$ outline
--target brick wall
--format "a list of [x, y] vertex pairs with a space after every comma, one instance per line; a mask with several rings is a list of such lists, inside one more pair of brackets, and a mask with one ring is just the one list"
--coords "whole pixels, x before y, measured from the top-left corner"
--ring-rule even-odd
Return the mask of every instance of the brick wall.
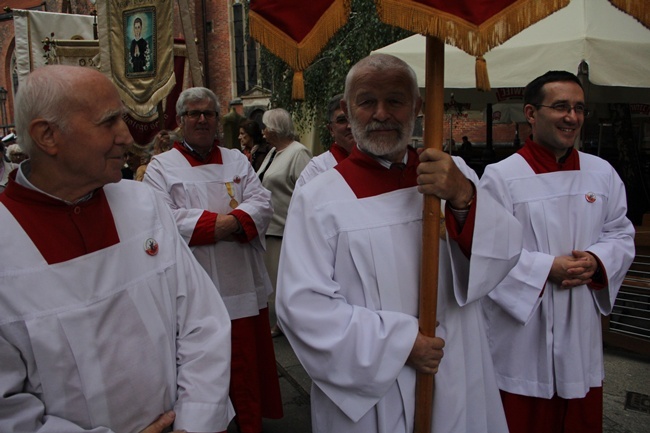
[[[204, 47], [207, 42], [207, 70], [209, 75], [206, 80], [206, 85], [217, 94], [221, 107], [222, 115], [228, 112], [228, 106], [233, 97], [232, 74], [233, 64], [231, 42], [230, 43], [231, 0], [206, 0], [206, 19], [204, 20], [200, 2], [196, 2], [197, 10], [195, 16], [195, 21], [201, 33], [197, 30], [197, 36], [199, 40], [199, 56], [203, 62], [205, 52]], [[206, 24], [205, 41], [203, 39], [203, 25]]]
[[[458, 146], [462, 141], [462, 137], [466, 135], [471, 143], [477, 144], [486, 143], [486, 123], [482, 120], [461, 118], [454, 120], [453, 129], [453, 138]], [[492, 135], [492, 140], [494, 145], [501, 145], [512, 144], [514, 140], [516, 128], [514, 124], [493, 124]], [[530, 133], [530, 127], [526, 124], [519, 124], [519, 136], [522, 144]], [[443, 139], [448, 139], [450, 127], [448, 119], [443, 124], [444, 128]]]

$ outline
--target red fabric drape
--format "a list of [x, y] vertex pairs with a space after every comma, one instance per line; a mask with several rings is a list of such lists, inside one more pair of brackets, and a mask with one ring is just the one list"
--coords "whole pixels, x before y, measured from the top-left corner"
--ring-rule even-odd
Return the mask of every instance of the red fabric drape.
[[289, 37], [298, 43], [302, 42], [305, 37], [318, 25], [318, 22], [335, 0], [318, 0], [314, 1], [294, 0], [270, 0], [266, 1], [252, 1], [250, 5], [250, 10], [263, 17], [271, 24], [275, 27], [282, 30]]
[[304, 86], [302, 72], [316, 57], [335, 32], [347, 22], [350, 9], [350, 0], [252, 0], [250, 5], [249, 16], [250, 35], [291, 66], [294, 71], [293, 86], [293, 99], [304, 99]]
[[512, 4], [517, 2], [517, 0], [496, 0], [463, 2], [465, 1], [450, 2], [447, 0], [418, 0], [414, 3], [419, 3], [434, 10], [437, 10], [467, 21], [477, 26], [480, 25]]
[[499, 45], [518, 33], [557, 10], [568, 5], [569, 0], [457, 0], [453, 2], [442, 0], [376, 0], [380, 19], [386, 23], [419, 33], [441, 39], [446, 43], [454, 46], [477, 58], [475, 69], [477, 90], [490, 91], [487, 67], [483, 55], [492, 48]]

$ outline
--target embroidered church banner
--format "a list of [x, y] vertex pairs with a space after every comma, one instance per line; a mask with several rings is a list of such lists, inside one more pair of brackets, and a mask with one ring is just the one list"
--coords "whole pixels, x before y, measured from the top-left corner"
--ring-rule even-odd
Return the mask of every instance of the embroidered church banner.
[[[93, 16], [13, 9], [14, 24], [16, 67], [19, 85], [31, 71], [49, 63], [61, 63], [60, 60], [52, 61], [56, 54], [56, 46], [43, 42], [47, 40], [65, 40], [78, 41], [78, 45], [93, 43]], [[66, 60], [64, 64], [78, 64], [85, 66], [92, 62], [97, 52], [97, 48], [78, 53], [80, 58]]]
[[156, 106], [172, 89], [175, 83], [173, 49], [173, 28], [171, 24], [173, 15], [173, 0], [106, 0], [97, 3], [98, 9], [98, 32], [100, 45], [101, 71], [112, 79], [116, 86], [124, 103], [136, 116], [149, 117], [156, 114]]

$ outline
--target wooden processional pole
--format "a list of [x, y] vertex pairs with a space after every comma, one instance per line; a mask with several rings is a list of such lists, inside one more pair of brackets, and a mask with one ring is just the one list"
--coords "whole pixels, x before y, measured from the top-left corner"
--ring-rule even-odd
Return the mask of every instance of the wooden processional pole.
[[[419, 322], [420, 332], [427, 336], [434, 337], [437, 319], [438, 268], [441, 213], [440, 199], [427, 194], [424, 198], [421, 280], [419, 300]], [[438, 38], [427, 36], [426, 41], [426, 67], [424, 129], [424, 148], [442, 149], [442, 141], [444, 106], [444, 41]], [[425, 374], [418, 372], [416, 384], [415, 433], [427, 433], [431, 431], [434, 382], [434, 375]]]
[[192, 25], [188, 0], [178, 0], [179, 9], [183, 31], [185, 38], [185, 42], [187, 50], [187, 54], [190, 66], [190, 71], [194, 88], [195, 87], [202, 87], [204, 82], [200, 62], [198, 57], [197, 46], [195, 38], [195, 34]]

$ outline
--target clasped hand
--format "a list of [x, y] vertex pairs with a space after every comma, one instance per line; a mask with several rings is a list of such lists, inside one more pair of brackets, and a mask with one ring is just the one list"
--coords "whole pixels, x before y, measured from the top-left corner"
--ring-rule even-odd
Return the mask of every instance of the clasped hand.
[[588, 252], [573, 250], [571, 256], [559, 256], [554, 259], [549, 276], [549, 280], [563, 288], [572, 288], [581, 285], [588, 284], [592, 281], [591, 278], [598, 268], [598, 262], [594, 256]]

